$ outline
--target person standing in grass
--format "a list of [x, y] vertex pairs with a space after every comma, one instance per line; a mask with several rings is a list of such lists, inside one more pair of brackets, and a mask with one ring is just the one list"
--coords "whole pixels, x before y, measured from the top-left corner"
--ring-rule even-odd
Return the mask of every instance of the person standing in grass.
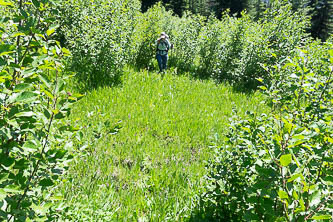
[[168, 50], [172, 48], [172, 44], [170, 43], [168, 35], [164, 32], [163, 31], [158, 39], [157, 38], [156, 45], [156, 59], [157, 59], [160, 71], [161, 72], [165, 71], [167, 68], [168, 54]]

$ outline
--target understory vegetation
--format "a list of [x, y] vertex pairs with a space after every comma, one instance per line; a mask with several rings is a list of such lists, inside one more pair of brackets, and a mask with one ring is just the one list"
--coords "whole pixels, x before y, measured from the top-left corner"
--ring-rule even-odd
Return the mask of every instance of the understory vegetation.
[[[0, 0], [0, 147], [0, 221], [329, 221], [333, 218], [332, 163], [333, 131], [333, 91], [333, 36], [325, 42], [314, 39], [306, 32], [312, 23], [307, 7], [295, 11], [288, 0], [272, 1], [269, 8], [258, 18], [244, 12], [237, 19], [224, 12], [219, 20], [212, 15], [207, 17], [186, 12], [179, 18], [158, 3], [142, 14], [139, 0]], [[163, 30], [167, 33], [175, 47], [169, 53], [169, 70], [165, 73], [157, 73], [157, 63], [155, 57], [155, 41]]]

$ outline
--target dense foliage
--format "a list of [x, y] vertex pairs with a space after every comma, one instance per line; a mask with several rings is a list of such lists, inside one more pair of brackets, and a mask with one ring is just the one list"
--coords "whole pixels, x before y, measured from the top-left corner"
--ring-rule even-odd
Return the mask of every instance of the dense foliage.
[[[165, 7], [173, 11], [176, 15], [181, 16], [183, 15], [185, 11], [190, 11], [193, 13], [207, 16], [213, 13], [220, 20], [224, 12], [227, 12], [231, 15], [241, 16], [241, 12], [245, 10], [256, 20], [260, 19], [265, 9], [270, 8], [274, 0], [142, 0], [142, 11], [144, 12], [158, 2], [162, 2]], [[312, 18], [312, 25], [308, 30], [314, 38], [319, 38], [323, 40], [327, 39], [333, 32], [333, 0], [286, 0], [293, 5], [293, 9], [297, 10], [306, 8], [310, 9], [309, 14]]]
[[63, 68], [62, 61], [63, 57], [69, 55], [68, 50], [60, 47], [59, 42], [52, 40], [56, 32], [57, 25], [54, 15], [56, 14], [54, 2], [49, 0], [37, 1], [19, 0], [21, 1], [0, 1], [2, 18], [0, 26], [0, 34], [1, 38], [0, 51], [0, 144], [0, 220], [15, 221], [31, 221], [51, 219], [55, 214], [56, 202], [62, 199], [55, 190], [55, 186], [64, 173], [68, 161], [71, 157], [68, 152], [71, 148], [71, 144], [67, 142], [71, 136], [71, 132], [76, 131], [63, 120], [70, 113], [70, 104], [78, 100], [64, 91], [65, 77], [62, 72]]
[[[208, 179], [210, 185], [203, 197], [203, 208], [198, 210], [198, 218], [233, 220], [262, 220], [301, 221], [309, 219], [329, 219], [332, 214], [332, 93], [333, 65], [332, 36], [326, 42], [314, 41], [306, 31], [315, 26], [316, 11], [298, 10], [306, 1], [270, 1], [266, 5], [259, 1], [252, 1], [252, 7], [245, 4], [237, 5], [242, 9], [248, 7], [250, 14], [233, 8], [238, 1], [212, 1], [208, 8], [205, 1], [167, 1], [167, 5], [157, 4], [141, 14], [139, 0], [62, 0], [0, 0], [0, 106], [0, 219], [10, 221], [43, 220], [54, 220], [60, 213], [63, 218], [82, 218], [86, 212], [70, 215], [82, 206], [64, 209], [56, 186], [65, 174], [73, 145], [70, 141], [78, 130], [67, 123], [71, 104], [79, 98], [64, 90], [68, 79], [67, 72], [76, 74], [75, 88], [86, 87], [86, 89], [118, 83], [125, 68], [153, 70], [157, 68], [155, 56], [156, 40], [162, 31], [167, 33], [175, 47], [169, 53], [169, 65], [175, 74], [185, 73], [192, 77], [210, 79], [219, 82], [228, 81], [231, 86], [240, 86], [242, 90], [261, 88], [267, 98], [266, 105], [271, 106], [272, 112], [262, 115], [251, 113], [244, 120], [237, 111], [232, 121], [224, 144], [216, 143], [216, 156], [207, 168], [210, 172]], [[73, 146], [96, 146], [94, 139], [118, 132], [120, 128], [103, 119], [91, 135], [84, 135], [93, 140], [84, 144], [79, 141], [83, 134], [77, 135]], [[142, 169], [148, 160], [140, 156], [137, 162], [120, 159], [119, 163], [145, 176], [144, 184], [150, 179]], [[158, 215], [169, 218], [173, 204], [169, 201], [163, 212], [141, 212], [136, 215], [125, 216], [120, 218], [154, 218]], [[159, 195], [163, 187], [155, 174], [154, 184], [138, 191], [149, 197], [151, 188]], [[157, 100], [167, 103], [173, 99], [172, 79], [166, 79], [168, 87], [165, 92], [168, 97], [165, 101], [159, 87]], [[173, 136], [163, 130], [160, 136], [151, 131], [151, 137], [164, 143]], [[331, 7], [324, 4], [321, 24], [327, 24]], [[183, 212], [177, 211], [172, 212], [173, 219], [190, 213], [196, 206], [192, 205]], [[109, 174], [110, 167], [105, 167], [106, 176], [98, 174], [102, 181], [117, 177]], [[205, 17], [213, 5], [221, 17], [212, 15]], [[176, 168], [178, 179], [185, 184], [189, 181]], [[139, 130], [146, 131], [149, 120], [145, 115], [145, 123], [141, 123]], [[134, 146], [140, 146], [137, 132], [133, 132]], [[148, 113], [156, 107], [152, 102], [146, 107]], [[163, 201], [152, 201], [153, 206], [163, 206]], [[142, 86], [136, 85], [140, 95], [151, 91], [142, 91]], [[95, 151], [82, 158], [94, 158]], [[66, 181], [78, 186], [82, 181]], [[168, 9], [179, 10], [177, 17]], [[311, 1], [311, 6], [316, 8], [318, 1]], [[93, 189], [98, 189], [97, 183], [90, 183]], [[198, 197], [193, 194], [187, 204]], [[148, 77], [143, 76], [141, 80], [143, 85]], [[125, 149], [120, 141], [118, 149]], [[175, 125], [168, 120], [165, 125]], [[317, 35], [329, 36], [318, 31]], [[151, 98], [149, 94], [139, 98]], [[95, 116], [102, 115], [98, 109]], [[178, 187], [174, 181], [171, 188]], [[236, 11], [239, 17], [231, 16]], [[187, 142], [194, 140], [186, 136]], [[101, 219], [104, 212], [99, 212]], [[114, 218], [113, 212], [108, 217]], [[140, 109], [144, 109], [133, 101]], [[88, 113], [88, 117], [95, 115]], [[76, 161], [82, 156], [78, 155]]]
[[136, 28], [138, 37], [134, 41], [140, 42], [135, 63], [137, 67], [151, 67], [154, 61], [155, 40], [162, 30], [166, 31], [170, 36], [171, 41], [175, 46], [170, 55], [170, 65], [176, 67], [182, 72], [188, 72], [193, 76], [198, 76], [202, 78], [211, 78], [220, 82], [224, 80], [228, 80], [233, 84], [238, 84], [252, 88], [257, 86], [258, 82], [256, 78], [262, 78], [266, 79], [265, 70], [259, 65], [264, 63], [271, 65], [275, 63], [277, 57], [291, 55], [294, 47], [301, 44], [308, 35], [303, 31], [310, 25], [309, 18], [304, 11], [294, 12], [291, 9], [291, 5], [277, 2], [271, 4], [271, 8], [264, 13], [262, 18], [258, 22], [254, 22], [249, 16], [245, 14], [240, 18], [235, 18], [225, 14], [221, 21], [212, 16], [206, 20], [201, 16], [186, 14], [181, 18], [174, 17], [160, 5], [155, 6], [142, 15]]
[[332, 102], [333, 90], [332, 86], [333, 78], [333, 56], [332, 43], [322, 45], [316, 42], [297, 50], [298, 54], [294, 57], [279, 60], [275, 66], [266, 67], [272, 81], [262, 88], [267, 95], [268, 101], [273, 107], [272, 112], [259, 116], [250, 112], [247, 119], [234, 118], [231, 123], [224, 146], [218, 146], [215, 160], [211, 162], [211, 173], [209, 177], [211, 184], [205, 197], [208, 204], [206, 211], [214, 218], [218, 218], [233, 221], [247, 220], [284, 221], [328, 220], [332, 218], [333, 172], [332, 158], [333, 130], [332, 118], [333, 108]]
[[128, 61], [130, 55], [136, 53], [132, 51], [132, 37], [134, 29], [135, 20], [135, 16], [138, 12], [139, 5], [138, 1], [128, 0], [125, 1], [121, 0], [112, 1], [98, 0], [94, 1], [86, 0], [67, 0], [62, 2], [61, 8], [61, 31], [65, 39], [65, 44], [71, 51], [73, 55], [71, 61], [71, 70], [77, 72], [80, 84], [86, 86], [95, 87], [102, 84], [111, 84], [118, 81], [124, 66]]

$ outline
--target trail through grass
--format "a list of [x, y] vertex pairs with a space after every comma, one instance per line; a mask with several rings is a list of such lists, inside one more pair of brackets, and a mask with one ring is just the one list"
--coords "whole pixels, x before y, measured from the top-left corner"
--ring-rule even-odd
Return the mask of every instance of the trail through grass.
[[63, 192], [70, 207], [69, 214], [71, 220], [84, 221], [179, 221], [186, 220], [198, 203], [198, 198], [205, 186], [203, 178], [205, 171], [205, 163], [212, 155], [211, 145], [221, 140], [233, 108], [244, 114], [246, 110], [261, 112], [265, 108], [260, 105], [262, 98], [259, 94], [249, 95], [233, 92], [231, 87], [223, 85], [217, 85], [211, 81], [192, 80], [187, 77], [168, 73], [163, 77], [159, 74], [145, 71], [137, 72], [129, 70], [124, 76], [123, 85], [112, 88], [103, 88], [91, 92], [77, 104], [73, 111], [71, 118], [76, 124], [84, 126], [83, 135], [80, 142], [85, 151], [72, 164], [70, 170], [70, 177], [63, 183]]

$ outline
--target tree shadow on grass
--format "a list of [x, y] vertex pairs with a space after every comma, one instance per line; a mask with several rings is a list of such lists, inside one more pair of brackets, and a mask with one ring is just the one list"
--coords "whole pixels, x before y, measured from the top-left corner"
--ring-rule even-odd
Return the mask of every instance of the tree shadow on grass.
[[217, 79], [213, 77], [211, 73], [208, 71], [195, 65], [190, 65], [183, 63], [178, 62], [176, 59], [171, 58], [170, 65], [170, 69], [175, 69], [177, 75], [184, 75], [197, 80], [212, 80], [217, 84], [227, 84], [231, 86], [234, 92], [241, 93], [249, 94], [250, 95], [256, 92], [261, 84], [258, 80], [249, 78], [244, 79], [237, 81], [221, 76]]
[[235, 222], [242, 221], [238, 216], [233, 214], [228, 210], [221, 203], [221, 201], [216, 204], [212, 204], [214, 203], [208, 201], [208, 202], [200, 201], [200, 206], [199, 206], [193, 210], [191, 215], [189, 219], [189, 222]]

